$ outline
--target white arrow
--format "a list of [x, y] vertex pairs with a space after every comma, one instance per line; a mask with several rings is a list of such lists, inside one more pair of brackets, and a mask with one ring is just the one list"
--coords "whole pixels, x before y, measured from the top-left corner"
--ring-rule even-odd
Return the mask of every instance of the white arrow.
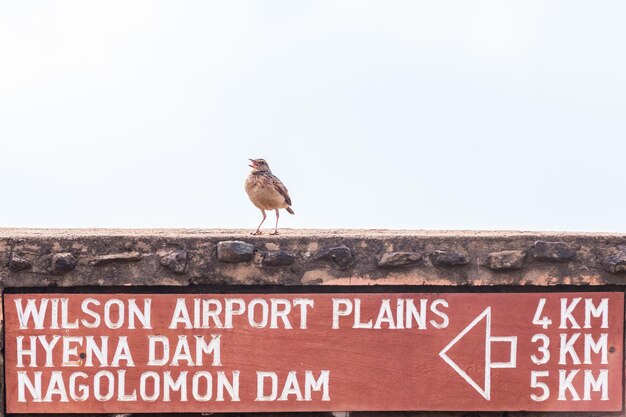
[[[467, 382], [482, 396], [489, 401], [491, 396], [490, 387], [491, 389], [490, 378], [492, 368], [516, 368], [517, 336], [505, 336], [495, 337], [491, 336], [491, 307], [488, 307], [480, 314], [466, 327], [446, 346], [440, 351], [439, 356], [447, 363]], [[465, 336], [470, 330], [483, 320], [486, 319], [485, 342], [485, 368], [483, 386], [476, 382], [447, 355], [448, 350]], [[507, 342], [511, 344], [510, 353], [510, 357], [508, 362], [491, 362], [491, 342]]]

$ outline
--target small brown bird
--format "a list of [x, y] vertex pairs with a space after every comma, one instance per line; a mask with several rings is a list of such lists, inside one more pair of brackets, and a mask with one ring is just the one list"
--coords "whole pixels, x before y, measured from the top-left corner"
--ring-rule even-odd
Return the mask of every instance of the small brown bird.
[[276, 214], [276, 222], [275, 229], [272, 235], [277, 235], [278, 231], [279, 209], [284, 208], [291, 214], [296, 214], [290, 207], [292, 203], [287, 189], [281, 181], [274, 175], [273, 175], [267, 162], [262, 159], [250, 159], [252, 171], [245, 181], [245, 189], [250, 199], [255, 206], [261, 210], [263, 218], [253, 235], [262, 234], [260, 230], [261, 226], [266, 218], [265, 210], [275, 210]]

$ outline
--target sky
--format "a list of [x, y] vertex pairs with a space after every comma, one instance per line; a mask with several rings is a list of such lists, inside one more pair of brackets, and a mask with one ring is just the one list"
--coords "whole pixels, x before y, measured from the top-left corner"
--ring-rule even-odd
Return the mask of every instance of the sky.
[[[626, 1], [531, 0], [515, 1], [252, 0], [188, 1], [5, 0], [0, 5], [0, 227], [116, 227], [255, 228], [262, 217], [243, 191], [250, 158], [264, 158], [290, 191], [295, 216], [281, 212], [282, 228], [503, 229], [626, 232]], [[270, 213], [266, 225], [271, 228], [274, 218]]]

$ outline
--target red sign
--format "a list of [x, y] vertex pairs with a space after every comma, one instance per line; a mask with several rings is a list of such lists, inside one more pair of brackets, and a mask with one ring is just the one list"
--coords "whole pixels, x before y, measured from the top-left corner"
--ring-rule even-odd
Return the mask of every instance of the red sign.
[[8, 294], [4, 296], [7, 413], [223, 412], [440, 410], [487, 411], [621, 411], [623, 407], [623, 365], [624, 293], [613, 292], [582, 292], [574, 293], [442, 293], [214, 294]]

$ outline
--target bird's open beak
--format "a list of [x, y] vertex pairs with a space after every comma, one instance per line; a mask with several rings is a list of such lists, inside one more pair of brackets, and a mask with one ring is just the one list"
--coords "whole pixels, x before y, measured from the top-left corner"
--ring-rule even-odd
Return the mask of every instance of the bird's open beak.
[[251, 165], [250, 163], [249, 167], [254, 168], [258, 167], [257, 166], [257, 164], [255, 160], [253, 159], [248, 159], [251, 161]]

